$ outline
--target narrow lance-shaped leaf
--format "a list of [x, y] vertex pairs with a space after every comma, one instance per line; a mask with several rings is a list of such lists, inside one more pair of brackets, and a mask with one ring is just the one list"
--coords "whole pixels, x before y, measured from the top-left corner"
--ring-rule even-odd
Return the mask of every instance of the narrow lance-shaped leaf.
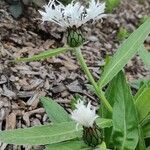
[[146, 147], [144, 139], [143, 131], [141, 126], [139, 124], [139, 140], [138, 144], [136, 148], [136, 150], [145, 150], [146, 148]]
[[130, 89], [129, 88], [126, 82], [123, 72], [120, 72], [118, 76], [118, 80], [116, 82], [116, 88], [117, 93], [116, 98], [113, 109], [113, 141], [116, 148], [116, 149], [121, 150], [133, 150], [135, 149], [139, 139], [138, 136], [138, 121], [137, 114], [133, 100]]
[[[107, 99], [112, 107], [113, 107], [115, 101], [118, 95], [118, 89], [116, 88], [116, 84], [118, 80], [119, 76], [119, 74], [115, 76], [111, 82], [110, 82], [108, 87], [105, 93]], [[106, 141], [107, 148], [108, 146], [109, 148], [112, 143], [112, 128], [113, 127], [104, 129], [105, 143]], [[112, 113], [111, 113], [103, 106], [99, 108], [102, 108], [102, 114], [103, 112], [102, 116], [103, 118], [107, 118], [112, 119]]]
[[142, 127], [146, 125], [146, 124], [150, 124], [150, 112], [144, 119], [144, 121], [143, 119], [141, 123], [140, 123]]
[[44, 59], [58, 55], [58, 54], [66, 52], [66, 51], [71, 48], [66, 47], [61, 47], [63, 48], [58, 48], [45, 51], [37, 55], [35, 55], [31, 57], [27, 58], [22, 58], [16, 59], [12, 62], [26, 62], [35, 61], [39, 60]]
[[150, 18], [143, 24], [134, 32], [124, 41], [115, 54], [111, 59], [109, 63], [108, 63], [104, 69], [104, 72], [103, 72], [101, 77], [99, 81], [98, 82], [99, 86], [101, 87], [105, 86], [108, 82], [112, 80], [112, 79], [127, 63], [135, 54], [139, 49], [140, 47], [143, 43], [146, 37], [149, 35], [150, 31]]
[[53, 123], [60, 123], [65, 122], [72, 121], [70, 117], [69, 118], [69, 114], [65, 111], [63, 107], [62, 107], [56, 102], [49, 98], [45, 97], [41, 97], [41, 102], [43, 103], [44, 107], [46, 110], [46, 112], [48, 116], [52, 122]]
[[150, 88], [150, 80], [145, 80], [147, 81], [141, 81], [144, 82], [137, 92], [134, 97], [135, 101], [137, 100], [137, 99], [143, 92], [149, 88]]
[[[79, 139], [76, 139], [68, 141], [55, 144], [47, 145], [45, 149], [46, 150], [61, 150], [59, 149], [64, 150], [92, 150], [94, 149], [93, 148], [86, 145], [83, 140], [78, 138]], [[105, 150], [106, 150], [106, 146], [104, 142], [98, 146], [98, 149], [97, 148], [93, 150]]]
[[68, 141], [55, 144], [47, 145], [45, 150], [61, 150], [59, 149], [64, 150], [93, 150], [85, 144], [81, 139], [75, 139], [77, 140], [72, 140]]
[[135, 105], [136, 106], [139, 116], [139, 120], [140, 122], [143, 121], [150, 112], [150, 88], [147, 89], [141, 93], [137, 99], [136, 98]]
[[[53, 123], [59, 123], [71, 121], [71, 118], [70, 118], [68, 113], [65, 111], [63, 107], [62, 107], [56, 102], [49, 98], [45, 97], [41, 97], [41, 101], [43, 105], [46, 110], [46, 112], [48, 116]], [[60, 144], [57, 145], [53, 144], [53, 146], [46, 145], [46, 150], [51, 149], [49, 148], [54, 149], [55, 147], [55, 150], [58, 148], [59, 149], [61, 145], [62, 148], [62, 145], [65, 147], [65, 144]], [[68, 147], [68, 144], [67, 145]]]
[[[78, 132], [76, 129], [76, 123], [74, 122], [63, 122], [65, 123], [61, 123], [50, 125], [37, 126], [29, 128], [23, 129], [17, 129], [10, 131], [1, 131], [0, 134], [0, 142], [11, 144], [24, 145], [43, 145], [57, 143], [69, 140], [74, 139], [78, 137], [81, 138], [82, 134], [82, 129], [81, 125], [78, 129]], [[103, 118], [95, 120], [97, 123], [101, 128], [110, 127], [112, 126], [112, 120], [110, 119], [101, 119]]]

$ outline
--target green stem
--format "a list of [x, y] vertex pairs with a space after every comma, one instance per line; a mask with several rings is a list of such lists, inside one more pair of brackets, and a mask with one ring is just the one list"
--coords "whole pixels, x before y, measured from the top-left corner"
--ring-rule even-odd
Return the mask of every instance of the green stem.
[[95, 90], [96, 95], [98, 96], [99, 100], [101, 100], [103, 104], [108, 111], [112, 112], [112, 108], [108, 101], [107, 100], [101, 88], [99, 90], [99, 88], [92, 75], [88, 67], [87, 66], [86, 62], [85, 61], [81, 52], [81, 49], [79, 48], [75, 48], [76, 56], [82, 68], [87, 76], [89, 80], [93, 86]]

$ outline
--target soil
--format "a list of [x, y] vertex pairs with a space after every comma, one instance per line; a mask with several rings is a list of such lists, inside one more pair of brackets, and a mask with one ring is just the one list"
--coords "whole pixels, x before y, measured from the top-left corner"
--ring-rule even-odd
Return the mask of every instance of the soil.
[[[4, 1], [0, 1], [0, 77], [0, 130], [4, 130], [29, 127], [37, 125], [47, 124], [50, 121], [47, 116], [43, 107], [40, 102], [40, 96], [47, 96], [52, 98], [65, 108], [69, 112], [71, 111], [70, 106], [70, 102], [74, 95], [77, 93], [92, 101], [93, 105], [97, 106], [97, 97], [90, 91], [86, 85], [89, 83], [77, 62], [77, 61], [72, 51], [65, 53], [53, 58], [49, 58], [42, 61], [23, 63], [13, 63], [9, 60], [22, 57], [29, 57], [49, 49], [51, 49], [63, 46], [66, 42], [66, 31], [52, 23], [41, 24], [40, 15], [37, 10], [39, 9], [30, 6], [26, 7], [22, 16], [17, 20], [12, 17], [8, 10], [9, 5]], [[140, 24], [141, 18], [146, 15], [150, 15], [150, 0], [145, 0], [142, 4], [135, 0], [122, 0], [121, 5], [114, 10], [112, 14], [109, 14], [107, 18], [103, 20], [103, 22], [90, 23], [83, 25], [83, 32], [86, 38], [86, 41], [82, 49], [86, 61], [96, 80], [98, 79], [102, 71], [102, 69], [105, 63], [104, 58], [108, 55], [113, 55], [119, 45], [122, 41], [118, 41], [117, 34], [120, 27], [126, 28], [129, 32], [133, 32]], [[150, 76], [150, 70], [148, 70], [140, 59], [137, 54], [125, 67], [127, 79], [131, 83], [143, 78]], [[0, 144], [0, 150], [19, 150], [23, 149], [27, 150], [36, 149], [42, 149], [42, 147], [34, 147], [28, 146], [24, 147], [12, 145]], [[150, 49], [150, 37], [148, 37], [145, 42], [146, 46]]]

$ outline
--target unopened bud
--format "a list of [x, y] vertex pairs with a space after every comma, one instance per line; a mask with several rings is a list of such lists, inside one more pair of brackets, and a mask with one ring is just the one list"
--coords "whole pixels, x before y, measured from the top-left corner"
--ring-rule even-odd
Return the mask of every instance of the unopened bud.
[[101, 128], [96, 125], [96, 123], [94, 123], [93, 127], [88, 127], [90, 128], [84, 127], [83, 128], [83, 139], [84, 141], [88, 146], [95, 147], [100, 144], [102, 143], [103, 139], [103, 132]]
[[75, 26], [71, 28], [68, 28], [68, 32], [67, 43], [70, 47], [78, 47], [82, 45], [85, 40], [80, 30], [81, 29], [77, 29]]

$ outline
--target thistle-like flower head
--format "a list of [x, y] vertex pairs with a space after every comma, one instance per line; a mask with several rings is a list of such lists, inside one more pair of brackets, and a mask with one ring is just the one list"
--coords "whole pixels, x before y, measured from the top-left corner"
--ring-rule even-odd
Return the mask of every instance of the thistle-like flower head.
[[76, 108], [71, 114], [71, 118], [77, 122], [77, 124], [80, 124], [85, 127], [90, 128], [88, 127], [93, 127], [94, 122], [98, 116], [97, 114], [96, 116], [96, 111], [94, 107], [93, 108], [90, 101], [87, 106], [83, 104], [85, 103], [84, 102], [80, 100], [78, 102], [77, 100]]
[[104, 13], [105, 7], [105, 3], [100, 3], [98, 0], [97, 2], [94, 0], [90, 0], [89, 5], [87, 8], [82, 5], [81, 4], [81, 3], [73, 1], [69, 4], [65, 6], [63, 4], [56, 0], [50, 0], [48, 4], [44, 6], [45, 10], [46, 11], [39, 11], [42, 16], [43, 23], [45, 21], [50, 21], [55, 23], [65, 28], [70, 28], [74, 26], [79, 27], [83, 24], [89, 21], [89, 20], [93, 20], [94, 21], [100, 19], [105, 16], [106, 16]]

